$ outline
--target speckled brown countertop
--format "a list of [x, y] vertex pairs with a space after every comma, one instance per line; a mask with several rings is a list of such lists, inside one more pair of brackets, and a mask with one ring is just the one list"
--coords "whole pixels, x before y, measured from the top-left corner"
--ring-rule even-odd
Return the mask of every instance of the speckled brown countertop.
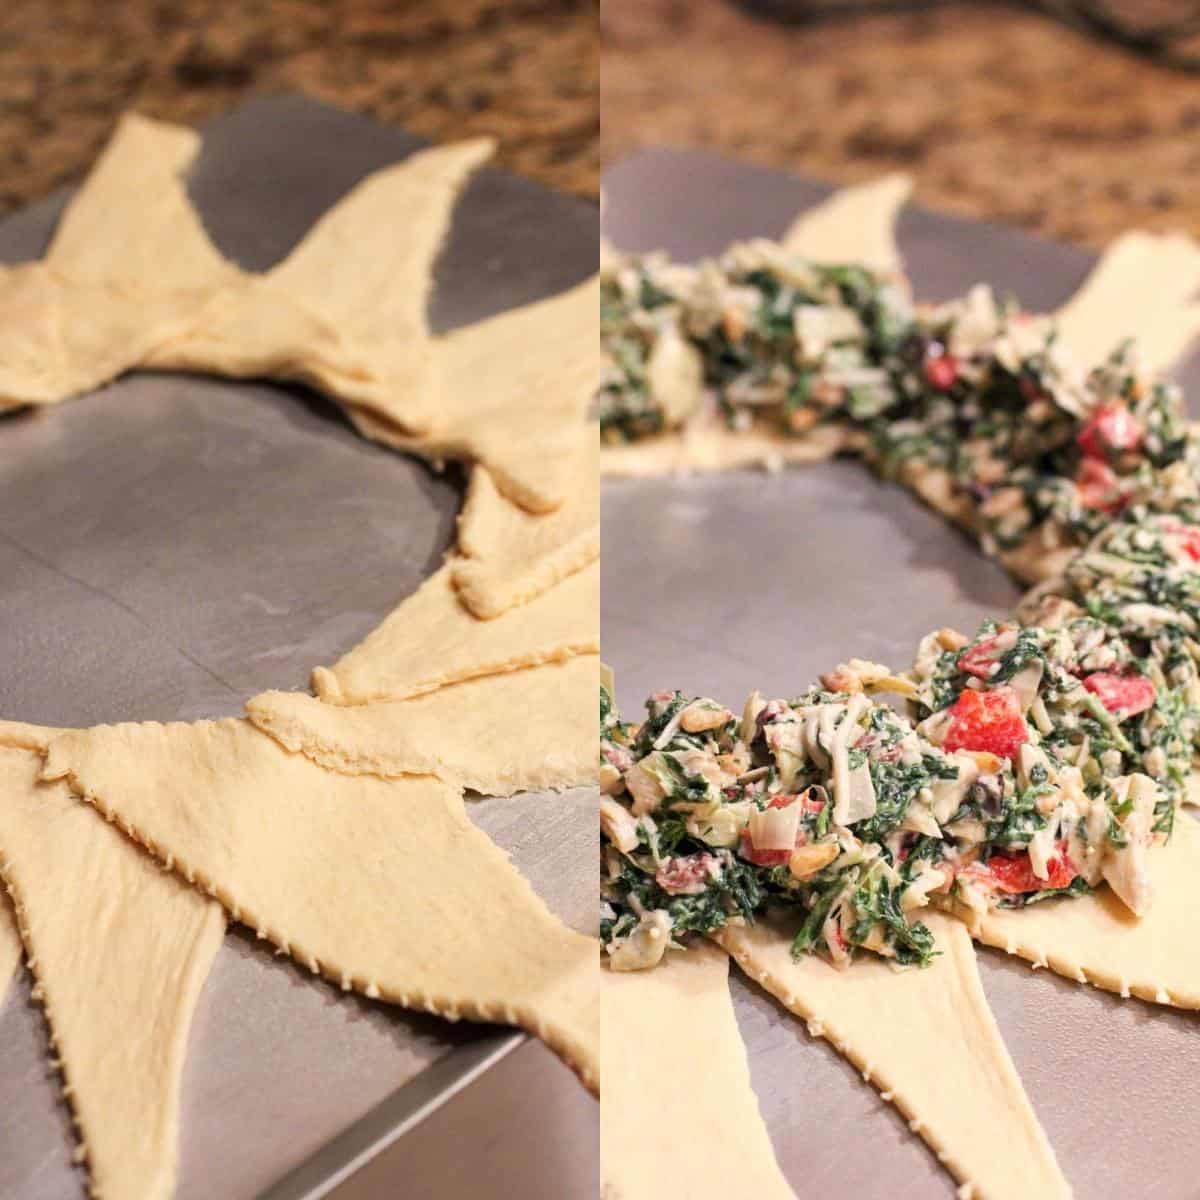
[[1175, 73], [1067, 30], [1045, 18], [993, 4], [958, 5], [919, 15], [878, 15], [797, 28], [762, 22], [722, 0], [602, 0], [602, 159], [607, 162], [643, 143], [701, 146], [839, 181], [852, 181], [899, 168], [916, 175], [918, 200], [954, 212], [1007, 222], [1096, 247], [1130, 226], [1200, 231], [1200, 77]]
[[500, 163], [553, 186], [589, 196], [598, 191], [597, 22], [595, 0], [235, 0], [4, 0], [0, 5], [0, 214], [82, 174], [108, 135], [117, 116], [127, 108], [196, 125], [252, 92], [298, 91], [405, 126], [438, 141], [487, 132], [500, 138]]
[[603, 0], [603, 138], [597, 138], [597, 0], [91, 0], [6, 0], [0, 7], [0, 214], [83, 173], [124, 108], [197, 124], [253, 92], [301, 91], [443, 140], [484, 132], [499, 136], [503, 164], [553, 186], [590, 196], [597, 192], [600, 164], [642, 143], [700, 145], [843, 182], [902, 167], [916, 174], [920, 200], [969, 215], [993, 218], [1096, 246], [1129, 226], [1200, 229], [1200, 78], [1169, 72], [1010, 7], [966, 3], [924, 15], [875, 16], [796, 29], [756, 20], [725, 0]]

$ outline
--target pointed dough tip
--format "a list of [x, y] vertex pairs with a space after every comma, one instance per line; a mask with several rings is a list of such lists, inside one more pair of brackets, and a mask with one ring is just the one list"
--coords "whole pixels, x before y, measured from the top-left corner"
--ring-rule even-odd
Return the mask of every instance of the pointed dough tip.
[[334, 704], [346, 703], [337, 676], [329, 669], [319, 665], [311, 673], [312, 688], [323, 702]]

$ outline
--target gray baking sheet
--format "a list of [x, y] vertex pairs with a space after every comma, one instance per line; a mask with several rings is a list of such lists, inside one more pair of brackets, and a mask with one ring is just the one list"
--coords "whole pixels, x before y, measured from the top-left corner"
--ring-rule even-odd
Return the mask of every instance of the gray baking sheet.
[[[881, 483], [855, 462], [835, 462], [767, 475], [757, 470], [687, 478], [606, 481], [603, 490], [602, 628], [605, 659], [615, 668], [620, 705], [635, 720], [649, 691], [668, 686], [716, 697], [738, 709], [751, 689], [782, 696], [796, 694], [821, 671], [853, 655], [906, 666], [921, 635], [943, 624], [970, 629], [984, 616], [1007, 613], [1020, 591], [996, 565], [900, 488]], [[1196, 1016], [1110, 996], [984, 949], [980, 956], [984, 986], [1013, 1058], [1076, 1195], [1083, 1198], [1151, 1197], [1174, 1200], [1200, 1195], [1200, 1149], [1191, 1133], [1200, 1098], [1200, 1043]], [[860, 1200], [901, 1200], [954, 1195], [954, 1183], [901, 1118], [827, 1043], [815, 1040], [776, 1002], [734, 971], [733, 993], [755, 1087], [780, 1163], [798, 1195]], [[655, 150], [618, 163], [605, 177], [604, 232], [618, 248], [634, 252], [663, 249], [681, 261], [717, 252], [737, 237], [780, 235], [795, 214], [830, 192], [822, 184], [704, 154]], [[1085, 251], [937, 213], [909, 210], [900, 221], [899, 238], [919, 299], [947, 299], [983, 279], [1042, 311], [1069, 296], [1094, 260]], [[1180, 376], [1195, 392], [1200, 374], [1193, 359]]]
[[[138, 719], [181, 720], [240, 713], [244, 699], [264, 688], [305, 688], [310, 668], [343, 654], [439, 564], [452, 540], [463, 480], [357, 438], [332, 405], [299, 389], [148, 372], [123, 379], [100, 393], [49, 410], [0, 418], [0, 716], [59, 726]], [[518, 1041], [511, 1033], [448, 1023], [344, 996], [232, 930], [199, 1005], [183, 1090], [180, 1200], [249, 1200], [297, 1169], [288, 1197], [311, 1196]], [[256, 102], [210, 125], [189, 189], [218, 247], [247, 268], [264, 269], [284, 255], [325, 209], [369, 171], [404, 158], [422, 144], [415, 137], [308, 101], [280, 98]], [[458, 326], [564, 288], [596, 269], [596, 208], [490, 169], [469, 183], [438, 267], [430, 314], [438, 330]], [[47, 1069], [45, 1028], [22, 977], [0, 1011], [0, 1196], [14, 1200], [72, 1200], [85, 1194], [57, 1081]], [[470, 801], [471, 815], [507, 849], [554, 910], [578, 928], [594, 931], [594, 794]], [[39, 256], [65, 197], [58, 196], [0, 224], [0, 262]], [[594, 1181], [595, 1141], [585, 1130], [572, 1166]]]

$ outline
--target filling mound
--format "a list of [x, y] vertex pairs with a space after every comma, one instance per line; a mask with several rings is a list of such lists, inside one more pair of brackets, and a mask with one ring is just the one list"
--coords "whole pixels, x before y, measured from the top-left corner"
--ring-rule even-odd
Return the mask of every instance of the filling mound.
[[971, 639], [945, 628], [923, 638], [911, 667], [898, 674], [879, 664], [851, 659], [795, 698], [767, 700], [756, 692], [737, 713], [717, 701], [664, 690], [649, 697], [641, 726], [621, 721], [608, 680], [600, 693], [602, 816], [602, 938], [612, 969], [653, 967], [669, 950], [730, 923], [751, 922], [768, 907], [794, 915], [794, 954], [817, 953], [842, 967], [864, 952], [924, 965], [937, 950], [920, 914], [932, 904], [971, 920], [993, 908], [1068, 901], [1106, 885], [1136, 917], [1152, 903], [1153, 847], [1169, 839], [1200, 736], [1200, 644], [1195, 639], [1200, 589], [1200, 526], [1177, 516], [1131, 508], [1070, 563], [1064, 576], [1031, 595], [1017, 621], [986, 622]]
[[1000, 555], [1034, 545], [1042, 552], [1081, 547], [1118, 515], [1142, 505], [1168, 512], [1200, 502], [1200, 442], [1189, 432], [1179, 388], [1142, 373], [1130, 345], [1091, 371], [1075, 363], [1058, 341], [1053, 320], [1023, 312], [982, 285], [950, 304], [915, 309], [898, 282], [858, 266], [819, 266], [790, 255], [773, 242], [757, 241], [736, 245], [719, 259], [685, 267], [656, 256], [619, 260], [605, 270], [601, 287], [601, 328], [606, 367], [596, 401], [604, 442], [625, 443], [688, 427], [709, 426], [799, 439], [832, 425], [844, 451], [859, 454], [880, 473], [937, 493], [956, 518], [975, 531], [988, 554]]

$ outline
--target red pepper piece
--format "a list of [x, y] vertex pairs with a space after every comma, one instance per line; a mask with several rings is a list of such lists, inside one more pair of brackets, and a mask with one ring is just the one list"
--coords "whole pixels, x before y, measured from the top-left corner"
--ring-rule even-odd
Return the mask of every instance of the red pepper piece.
[[924, 373], [927, 383], [935, 390], [945, 392], [950, 390], [957, 381], [959, 374], [959, 366], [957, 358], [949, 353], [926, 358], [924, 365]]
[[1115, 403], [1102, 406], [1095, 411], [1084, 425], [1077, 436], [1077, 442], [1086, 457], [1103, 460], [1113, 453], [1135, 450], [1140, 445], [1143, 431], [1136, 419], [1123, 404]]
[[1121, 721], [1145, 711], [1155, 705], [1156, 689], [1152, 681], [1144, 676], [1133, 674], [1120, 674], [1113, 672], [1094, 672], [1083, 679], [1084, 688], [1098, 697], [1105, 708]]
[[959, 656], [957, 662], [959, 669], [980, 679], [988, 679], [998, 659], [993, 653], [999, 637], [992, 637], [983, 640], [963, 651]]
[[1004, 685], [985, 692], [966, 688], [951, 708], [951, 719], [943, 747], [948, 753], [960, 749], [988, 752], [1010, 759], [1028, 738], [1029, 732], [1023, 717], [1016, 692], [1010, 686]]
[[1107, 463], [1095, 458], [1084, 457], [1076, 480], [1080, 502], [1086, 507], [1110, 513], [1120, 512], [1129, 499], [1120, 493], [1118, 476]]
[[1194, 561], [1200, 561], [1200, 529], [1180, 522], [1171, 522], [1163, 525], [1164, 531], [1180, 538], [1180, 548], [1185, 555]]
[[1047, 861], [1048, 879], [1042, 879], [1034, 874], [1029, 854], [1024, 851], [1012, 855], [998, 854], [991, 857], [987, 864], [988, 872], [997, 889], [1009, 894], [1020, 894], [1067, 887], [1079, 873], [1067, 855], [1065, 842], [1059, 842], [1057, 853]]

